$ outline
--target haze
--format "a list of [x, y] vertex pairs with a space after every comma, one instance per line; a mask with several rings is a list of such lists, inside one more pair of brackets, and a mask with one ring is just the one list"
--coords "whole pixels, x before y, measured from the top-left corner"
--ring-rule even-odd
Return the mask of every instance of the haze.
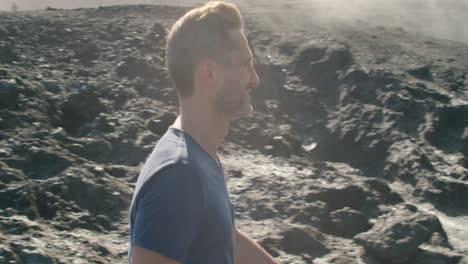
[[[329, 18], [349, 19], [354, 20], [358, 19], [370, 24], [397, 27], [410, 31], [415, 31], [434, 36], [468, 43], [468, 27], [464, 26], [468, 20], [468, 0], [342, 0], [308, 0], [270, 1], [262, 0], [258, 1], [232, 0], [234, 2], [246, 7], [253, 4], [258, 6], [267, 5], [271, 7], [285, 8], [285, 5], [298, 6], [302, 8], [312, 8], [315, 14], [322, 14]], [[7, 11], [11, 10], [14, 2], [20, 10], [26, 10], [43, 9], [47, 7], [64, 8], [72, 8], [95, 7], [109, 5], [138, 4], [165, 4], [189, 6], [205, 1], [189, 0], [80, 0], [75, 1], [63, 0], [0, 0], [0, 10]]]

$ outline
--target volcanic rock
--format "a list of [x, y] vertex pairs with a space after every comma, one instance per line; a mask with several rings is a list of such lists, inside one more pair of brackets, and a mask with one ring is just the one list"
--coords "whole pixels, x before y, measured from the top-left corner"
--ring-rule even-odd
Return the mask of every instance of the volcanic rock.
[[443, 177], [434, 179], [430, 182], [430, 186], [420, 186], [415, 189], [415, 193], [422, 195], [428, 200], [432, 202], [435, 206], [443, 210], [450, 211], [456, 210], [458, 208], [465, 208], [468, 201], [468, 196], [466, 195], [468, 192], [468, 184], [463, 180], [452, 179], [447, 177]]
[[13, 108], [17, 105], [18, 95], [19, 94], [17, 84], [15, 80], [14, 79], [10, 79], [8, 80], [0, 80], [0, 109], [5, 108]]
[[0, 63], [4, 63], [8, 64], [18, 60], [19, 59], [17, 53], [16, 53], [11, 45], [0, 42]]
[[414, 77], [420, 79], [424, 80], [431, 81], [433, 80], [431, 71], [429, 66], [427, 64], [426, 66], [418, 67], [411, 69], [408, 70], [408, 73]]
[[416, 253], [419, 246], [430, 239], [433, 232], [443, 232], [440, 222], [435, 216], [419, 212], [414, 213], [402, 211], [393, 214], [383, 215], [369, 231], [357, 235], [353, 238], [356, 242], [364, 246], [366, 250], [385, 261], [400, 263], [406, 261]]
[[137, 77], [141, 77], [145, 80], [150, 80], [154, 79], [155, 73], [158, 70], [153, 66], [152, 66], [150, 62], [141, 58], [132, 56], [124, 57], [123, 60], [117, 64], [116, 72], [119, 76], [123, 76], [132, 79]]
[[346, 207], [350, 207], [354, 209], [360, 209], [363, 205], [366, 199], [366, 191], [362, 187], [355, 185], [349, 185], [345, 186], [340, 185], [311, 191], [307, 195], [306, 200], [309, 202], [317, 201], [321, 201], [326, 202], [331, 211], [332, 210], [340, 209]]
[[56, 175], [66, 169], [72, 162], [58, 153], [54, 153], [53, 151], [40, 150], [34, 149], [29, 152], [24, 160], [12, 161], [9, 163], [15, 167], [19, 168], [22, 167], [24, 172], [29, 178], [36, 179], [43, 179], [52, 177]]
[[321, 201], [316, 201], [316, 202], [305, 204], [300, 203], [302, 202], [297, 202], [290, 206], [287, 213], [293, 215], [293, 221], [299, 223], [307, 225], [315, 226], [321, 228], [326, 227], [329, 223], [329, 219], [328, 215], [329, 211], [327, 204]]
[[[281, 263], [422, 263], [462, 263], [468, 251], [464, 242], [468, 239], [465, 220], [468, 166], [467, 75], [468, 50], [466, 44], [432, 38], [397, 29], [377, 27], [362, 22], [331, 23], [318, 19], [307, 3], [289, 3], [279, 10], [274, 1], [260, 7], [256, 1], [244, 7], [246, 31], [261, 85], [252, 91], [253, 113], [233, 123], [219, 154], [227, 176], [227, 183], [235, 209], [237, 227], [257, 241]], [[177, 95], [165, 69], [165, 39], [170, 25], [188, 9], [184, 7], [138, 5], [69, 10], [43, 10], [0, 13], [0, 178], [0, 263], [126, 263], [129, 235], [128, 210], [134, 186], [142, 165], [158, 140], [178, 116]]]
[[283, 237], [280, 242], [280, 246], [288, 253], [297, 254], [305, 253], [312, 257], [316, 257], [321, 256], [325, 254], [329, 251], [326, 247], [322, 242], [324, 238], [322, 234], [309, 227], [302, 227], [298, 226], [289, 228], [282, 233]]
[[97, 93], [95, 92], [95, 88], [86, 84], [82, 84], [77, 92], [70, 94], [63, 104], [61, 108], [63, 115], [62, 117], [63, 127], [66, 131], [72, 134], [76, 134], [80, 135], [82, 127], [85, 123], [93, 120], [97, 115], [105, 110], [105, 106], [101, 103]]
[[330, 220], [332, 224], [334, 230], [338, 231], [337, 232], [346, 236], [353, 236], [359, 233], [364, 232], [368, 230], [370, 226], [367, 217], [360, 212], [352, 209], [346, 206], [345, 208], [331, 212], [330, 215]]
[[43, 80], [42, 83], [43, 87], [48, 91], [55, 94], [61, 91], [60, 85], [59, 85], [57, 81], [51, 80]]
[[338, 72], [345, 69], [351, 65], [353, 61], [352, 54], [346, 46], [342, 45], [336, 45], [324, 46], [311, 43], [302, 48], [298, 53], [293, 63], [296, 74], [303, 77], [304, 81], [313, 87], [317, 88], [321, 96], [326, 102], [331, 104], [336, 103], [336, 93], [334, 89], [337, 86]]

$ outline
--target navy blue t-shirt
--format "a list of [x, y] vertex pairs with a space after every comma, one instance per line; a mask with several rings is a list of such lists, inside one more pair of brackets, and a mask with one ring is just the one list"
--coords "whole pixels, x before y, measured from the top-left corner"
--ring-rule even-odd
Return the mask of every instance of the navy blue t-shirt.
[[129, 258], [130, 258], [132, 244], [151, 250], [180, 262], [190, 264], [233, 264], [233, 243], [234, 209], [229, 196], [223, 171], [216, 161], [189, 135], [180, 130], [174, 128], [170, 128], [159, 141], [151, 154], [148, 158], [137, 180], [130, 211], [130, 235]]

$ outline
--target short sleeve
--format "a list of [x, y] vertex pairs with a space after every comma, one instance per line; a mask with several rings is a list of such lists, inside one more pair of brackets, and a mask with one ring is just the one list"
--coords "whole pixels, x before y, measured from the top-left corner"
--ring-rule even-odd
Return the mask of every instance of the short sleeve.
[[201, 187], [199, 175], [187, 165], [181, 164], [176, 164], [165, 168], [153, 176], [145, 185], [142, 189], [136, 205], [135, 218], [133, 237], [133, 244], [153, 251], [182, 263], [186, 262], [189, 251], [198, 233], [204, 208], [203, 193]]
[[232, 201], [231, 199], [230, 201], [231, 216], [232, 224], [233, 222], [233, 227], [235, 227], [235, 215], [236, 209], [235, 211], [235, 206]]

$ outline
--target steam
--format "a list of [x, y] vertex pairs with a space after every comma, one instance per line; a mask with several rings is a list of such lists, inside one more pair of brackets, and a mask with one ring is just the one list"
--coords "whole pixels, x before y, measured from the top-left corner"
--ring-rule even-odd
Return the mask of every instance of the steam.
[[[328, 18], [348, 19], [353, 20], [359, 19], [373, 25], [399, 27], [409, 31], [415, 31], [440, 38], [444, 38], [468, 43], [468, 29], [465, 25], [468, 20], [468, 0], [275, 0], [230, 0], [230, 1], [246, 7], [250, 5], [261, 6], [284, 8], [288, 6], [295, 8], [312, 9], [314, 14]], [[190, 6], [205, 1], [201, 0], [79, 0], [75, 1], [63, 0], [0, 0], [0, 10], [9, 11], [14, 2], [20, 10], [43, 9], [47, 7], [66, 8], [95, 7], [109, 5], [136, 4], [166, 4]]]
[[437, 37], [460, 41], [468, 43], [468, 27], [465, 26], [468, 19], [468, 0], [380, 0], [376, 1], [368, 0], [309, 0], [310, 3], [321, 7], [321, 8], [327, 16], [342, 19], [359, 19], [375, 25], [398, 27], [411, 31], [416, 31]]
[[[290, 0], [288, 1], [277, 1], [279, 10], [298, 9], [309, 11], [310, 15], [325, 19], [332, 19], [349, 20], [354, 21], [359, 20], [365, 22], [370, 25], [401, 28], [408, 31], [418, 32], [435, 37], [453, 40], [468, 43], [468, 27], [465, 26], [468, 19], [468, 0]], [[259, 0], [254, 3], [263, 2], [273, 2], [275, 1]], [[249, 0], [240, 0], [248, 4]]]

